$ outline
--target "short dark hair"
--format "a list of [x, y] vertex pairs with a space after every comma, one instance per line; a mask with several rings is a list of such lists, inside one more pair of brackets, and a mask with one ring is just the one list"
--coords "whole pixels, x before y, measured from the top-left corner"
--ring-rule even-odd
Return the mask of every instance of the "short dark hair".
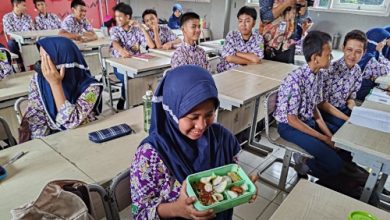
[[132, 13], [133, 13], [131, 6], [125, 3], [122, 2], [113, 7], [114, 12], [115, 11], [118, 11], [125, 14], [125, 15], [129, 15], [130, 19], [132, 17]]
[[355, 29], [347, 33], [344, 39], [343, 46], [345, 47], [348, 41], [351, 40], [356, 40], [362, 42], [364, 45], [364, 51], [367, 47], [367, 39], [366, 35], [363, 31]]
[[186, 23], [188, 23], [186, 22], [193, 19], [197, 19], [199, 20], [200, 18], [198, 14], [194, 12], [187, 12], [183, 14], [180, 19], [180, 25], [182, 26]]
[[34, 5], [35, 5], [39, 2], [45, 2], [45, 0], [33, 0]]
[[22, 2], [26, 2], [26, 0], [11, 0], [11, 3], [12, 5], [21, 3]]
[[331, 36], [327, 33], [320, 31], [310, 31], [306, 37], [304, 38], [303, 45], [303, 53], [306, 61], [310, 63], [312, 55], [321, 55], [323, 51], [323, 46], [331, 42]]
[[237, 18], [238, 18], [242, 15], [245, 14], [251, 16], [255, 21], [257, 18], [257, 12], [255, 8], [246, 6], [242, 6], [244, 7], [240, 8], [237, 14]]
[[72, 0], [71, 4], [71, 8], [75, 8], [80, 5], [82, 6], [86, 6], [86, 3], [82, 0]]
[[156, 10], [152, 9], [146, 9], [142, 14], [142, 18], [144, 21], [144, 16], [148, 15], [149, 14], [154, 14], [157, 18], [157, 14]]

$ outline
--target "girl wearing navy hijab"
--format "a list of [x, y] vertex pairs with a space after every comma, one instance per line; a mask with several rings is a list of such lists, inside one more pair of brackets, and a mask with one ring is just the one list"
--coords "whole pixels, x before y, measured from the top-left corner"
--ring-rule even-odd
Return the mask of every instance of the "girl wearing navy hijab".
[[173, 7], [173, 12], [169, 19], [168, 23], [168, 27], [172, 29], [180, 29], [181, 25], [180, 20], [182, 13], [183, 10], [181, 5], [179, 4], [175, 4]]
[[58, 131], [75, 128], [82, 124], [94, 121], [101, 110], [101, 97], [102, 85], [93, 78], [83, 57], [77, 46], [69, 39], [62, 37], [43, 38], [38, 41], [37, 45], [40, 52], [41, 60], [40, 67], [37, 63], [34, 68], [36, 71], [30, 83], [28, 108], [24, 117], [28, 122], [31, 133], [31, 138], [38, 138], [49, 135]]
[[390, 61], [382, 55], [382, 51], [387, 42], [390, 37], [390, 33], [382, 28], [373, 28], [366, 33], [368, 41], [367, 49], [364, 55], [358, 64], [363, 72], [363, 78], [362, 85], [360, 89], [357, 93], [357, 100], [364, 100], [369, 93], [371, 89], [375, 86], [375, 79], [380, 76], [390, 73]]
[[[133, 159], [130, 169], [132, 209], [132, 213], [135, 219], [195, 219], [193, 218], [227, 220], [232, 219], [233, 209], [215, 215], [212, 210], [198, 211], [194, 209], [193, 203], [197, 200], [186, 195], [186, 188], [185, 179], [188, 175], [235, 162], [236, 155], [240, 152], [240, 146], [233, 134], [219, 124], [214, 123], [215, 112], [219, 106], [218, 93], [213, 78], [207, 70], [195, 65], [184, 65], [168, 71], [157, 89], [153, 98], [151, 126], [148, 137], [141, 142]], [[253, 196], [252, 201], [257, 197]]]

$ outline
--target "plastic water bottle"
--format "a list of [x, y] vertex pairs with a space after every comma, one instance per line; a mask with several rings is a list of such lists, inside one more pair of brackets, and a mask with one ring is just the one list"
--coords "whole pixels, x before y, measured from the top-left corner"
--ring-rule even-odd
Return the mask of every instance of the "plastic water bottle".
[[151, 90], [147, 90], [145, 95], [143, 96], [143, 100], [144, 120], [144, 128], [145, 132], [148, 132], [151, 124], [151, 120], [152, 106], [152, 101], [153, 93]]
[[108, 35], [108, 28], [103, 24], [101, 27], [101, 32], [102, 32], [104, 37], [108, 37], [109, 33]]

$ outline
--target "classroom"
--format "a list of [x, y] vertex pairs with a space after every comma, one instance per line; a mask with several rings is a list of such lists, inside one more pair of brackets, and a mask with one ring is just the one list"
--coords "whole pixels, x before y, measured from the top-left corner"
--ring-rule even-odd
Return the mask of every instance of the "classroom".
[[0, 18], [0, 219], [24, 220], [31, 219], [117, 220], [176, 219], [255, 220], [390, 220], [390, 77], [390, 0], [2, 0]]

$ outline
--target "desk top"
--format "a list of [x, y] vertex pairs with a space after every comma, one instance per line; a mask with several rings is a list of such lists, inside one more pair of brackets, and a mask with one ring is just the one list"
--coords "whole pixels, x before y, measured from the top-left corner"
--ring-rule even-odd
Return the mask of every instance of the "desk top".
[[347, 220], [350, 212], [357, 210], [361, 210], [366, 211], [377, 217], [378, 220], [390, 219], [390, 213], [377, 208], [324, 187], [306, 180], [300, 180], [280, 206], [269, 219], [274, 220], [291, 219], [308, 220], [313, 220], [311, 219], [320, 220]]
[[0, 81], [0, 101], [3, 101], [20, 97], [25, 96], [28, 94], [29, 84], [31, 79], [34, 72], [35, 71], [27, 71], [29, 72], [17, 73], [13, 74], [7, 77], [7, 78]]
[[53, 180], [66, 179], [76, 179], [87, 182], [93, 182], [93, 180], [88, 177], [64, 158], [52, 149], [41, 140], [37, 139], [0, 151], [0, 164], [4, 164], [11, 158], [18, 153], [22, 151], [28, 152], [28, 153], [7, 167], [8, 175], [6, 179], [0, 181], [0, 193], [1, 197], [0, 202], [0, 219], [11, 219], [10, 210], [18, 207], [34, 200], [38, 197], [40, 192], [47, 183]]
[[234, 70], [228, 70], [228, 71], [218, 74], [213, 75], [215, 82], [217, 86], [220, 98], [224, 99], [228, 99], [230, 101], [241, 105], [242, 104], [255, 98], [279, 86], [280, 82], [276, 80], [269, 79], [258, 75], [250, 74]]
[[[140, 142], [148, 135], [143, 130], [143, 108], [140, 106], [93, 122], [75, 129], [54, 134], [43, 138], [44, 141], [63, 156], [73, 163], [96, 182], [103, 184], [109, 181], [119, 173], [129, 167], [136, 150]], [[136, 133], [99, 144], [91, 142], [88, 138], [88, 133], [117, 125], [122, 123], [126, 123], [136, 131]]]
[[133, 58], [110, 58], [105, 61], [108, 63], [113, 67], [127, 71], [132, 71], [130, 72], [137, 73], [144, 72], [161, 68], [168, 68], [170, 65], [170, 58], [168, 57], [152, 53], [149, 53], [154, 56], [156, 56], [155, 57], [147, 61], [145, 61]]
[[102, 37], [104, 38], [99, 38], [96, 40], [84, 43], [76, 43], [80, 50], [86, 49], [95, 48], [103, 46], [109, 46], [111, 44], [111, 40], [107, 37]]
[[[154, 53], [157, 54], [158, 54], [169, 57], [170, 58], [172, 57], [175, 51], [175, 49], [166, 50], [162, 49], [149, 49], [149, 51]], [[201, 48], [205, 50], [206, 54], [208, 54], [214, 52], [218, 52], [217, 49], [211, 47], [200, 45]]]
[[[216, 49], [222, 51], [224, 45], [225, 39], [219, 39], [217, 40], [209, 41], [201, 42], [200, 45], [205, 46]], [[220, 43], [223, 42], [222, 44]]]
[[388, 105], [376, 102], [366, 100], [366, 101], [363, 102], [362, 107], [368, 108], [372, 109], [386, 112], [390, 112], [390, 105]]
[[268, 78], [275, 80], [281, 81], [291, 72], [295, 69], [299, 67], [297, 66], [292, 64], [288, 64], [279, 62], [266, 60], [262, 60], [260, 64], [256, 64], [236, 67], [235, 70], [247, 73], [259, 75]]
[[59, 30], [60, 29], [56, 29], [52, 30], [43, 30], [35, 31], [17, 32], [10, 32], [9, 35], [16, 40], [22, 43], [24, 43], [25, 39], [36, 39], [40, 37], [57, 36], [58, 36]]

